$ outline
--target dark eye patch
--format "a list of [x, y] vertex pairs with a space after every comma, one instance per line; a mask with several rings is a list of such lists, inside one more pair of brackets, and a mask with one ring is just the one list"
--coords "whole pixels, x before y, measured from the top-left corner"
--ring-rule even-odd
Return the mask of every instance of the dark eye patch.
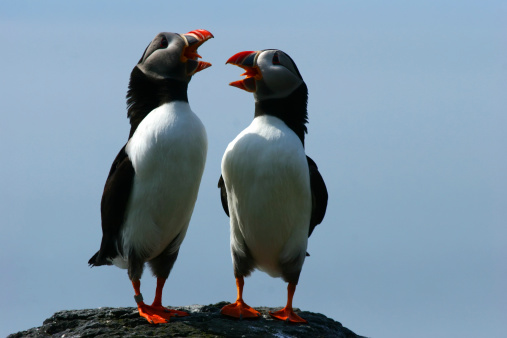
[[281, 64], [279, 58], [278, 52], [275, 52], [273, 56], [272, 63], [274, 65], [279, 65]]
[[159, 48], [166, 48], [168, 46], [168, 42], [166, 37], [162, 37], [162, 38], [160, 42]]

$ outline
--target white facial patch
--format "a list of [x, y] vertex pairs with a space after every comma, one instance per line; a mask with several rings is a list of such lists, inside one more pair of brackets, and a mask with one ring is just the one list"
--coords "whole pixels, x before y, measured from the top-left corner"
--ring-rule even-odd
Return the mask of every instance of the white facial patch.
[[[163, 79], [169, 79], [184, 80], [185, 78], [184, 68], [180, 59], [183, 49], [186, 45], [186, 41], [179, 34], [171, 33], [161, 33], [153, 40], [147, 49], [142, 61], [138, 66], [144, 73], [154, 78]], [[164, 47], [160, 46], [161, 40], [163, 36], [167, 39], [167, 46]]]
[[[303, 82], [293, 64], [292, 60], [283, 52], [275, 50], [267, 50], [260, 53], [256, 59], [256, 63], [259, 68], [263, 78], [260, 81], [266, 86], [268, 90], [258, 94], [260, 99], [279, 98], [286, 97], [299, 87]], [[276, 52], [277, 53], [279, 63], [273, 65], [273, 58]]]

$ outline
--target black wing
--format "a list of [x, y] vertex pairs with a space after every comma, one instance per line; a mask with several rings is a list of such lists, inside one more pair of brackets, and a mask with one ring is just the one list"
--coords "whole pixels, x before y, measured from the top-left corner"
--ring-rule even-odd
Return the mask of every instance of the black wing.
[[228, 205], [227, 198], [227, 193], [224, 180], [222, 174], [218, 182], [218, 188], [220, 188], [220, 196], [222, 205], [224, 210], [228, 217], [229, 216], [230, 218]]
[[121, 239], [120, 231], [124, 221], [126, 208], [130, 195], [132, 189], [135, 172], [124, 146], [120, 151], [113, 162], [107, 179], [105, 185], [101, 203], [101, 208], [102, 228], [103, 236], [100, 249], [88, 262], [91, 265], [97, 265], [112, 264], [106, 259], [115, 257], [118, 253], [117, 250], [121, 250], [121, 245], [116, 245]]
[[317, 225], [321, 223], [325, 215], [327, 207], [328, 195], [327, 188], [315, 162], [311, 158], [307, 156], [307, 160], [309, 168], [310, 178], [310, 182], [312, 198], [312, 212], [311, 216], [309, 232], [308, 237], [310, 237], [314, 229]]

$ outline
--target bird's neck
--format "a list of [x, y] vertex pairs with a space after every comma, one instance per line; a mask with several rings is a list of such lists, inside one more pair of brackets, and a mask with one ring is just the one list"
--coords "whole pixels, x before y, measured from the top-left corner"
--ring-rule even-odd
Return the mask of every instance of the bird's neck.
[[136, 66], [133, 70], [131, 74], [127, 96], [128, 117], [130, 120], [131, 128], [129, 138], [132, 136], [140, 122], [154, 109], [165, 103], [176, 101], [188, 102], [187, 90], [188, 88], [188, 83], [171, 79], [155, 79], [146, 75]]
[[271, 115], [279, 118], [291, 129], [292, 129], [299, 138], [304, 146], [305, 133], [307, 133], [306, 123], [308, 123], [307, 103], [308, 97], [308, 93], [306, 85], [304, 83], [287, 97], [283, 98], [260, 100], [255, 102], [255, 117], [266, 115]]

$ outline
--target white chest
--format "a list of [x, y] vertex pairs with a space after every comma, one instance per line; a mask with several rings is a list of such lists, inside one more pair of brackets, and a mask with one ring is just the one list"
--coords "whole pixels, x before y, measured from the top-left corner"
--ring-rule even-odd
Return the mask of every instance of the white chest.
[[126, 147], [126, 151], [132, 163], [137, 175], [152, 174], [151, 170], [155, 167], [159, 169], [164, 166], [168, 169], [179, 170], [171, 161], [181, 160], [183, 165], [189, 164], [193, 161], [199, 162], [204, 157], [205, 160], [207, 148], [207, 140], [206, 133], [201, 121], [191, 110], [188, 103], [177, 101], [166, 104], [154, 110], [147, 115], [139, 125]]
[[241, 132], [229, 145], [224, 155], [222, 164], [225, 175], [237, 185], [244, 180], [251, 180], [247, 184], [252, 183], [251, 179], [258, 183], [262, 183], [263, 178], [268, 180], [270, 184], [275, 184], [279, 181], [290, 181], [295, 184], [300, 183], [304, 185], [309, 181], [309, 173], [304, 149], [297, 135], [279, 119], [272, 116], [262, 116], [254, 119], [250, 126]]
[[306, 249], [311, 207], [311, 196], [308, 166], [303, 146], [295, 133], [276, 117], [270, 116], [262, 116], [254, 119], [251, 125], [242, 132], [229, 145], [222, 160], [222, 171], [228, 195], [228, 201], [231, 218], [231, 238], [233, 247], [244, 242], [253, 256], [259, 268], [273, 275], [279, 274], [279, 262], [301, 254]]
[[186, 231], [195, 203], [206, 159], [207, 149], [207, 139], [204, 127], [199, 119], [185, 102], [172, 102], [155, 109], [144, 118], [127, 144], [126, 151], [131, 161], [135, 171], [134, 183], [129, 202], [123, 234], [125, 248], [134, 247], [138, 251], [150, 256], [156, 255], [162, 250], [178, 235]]

